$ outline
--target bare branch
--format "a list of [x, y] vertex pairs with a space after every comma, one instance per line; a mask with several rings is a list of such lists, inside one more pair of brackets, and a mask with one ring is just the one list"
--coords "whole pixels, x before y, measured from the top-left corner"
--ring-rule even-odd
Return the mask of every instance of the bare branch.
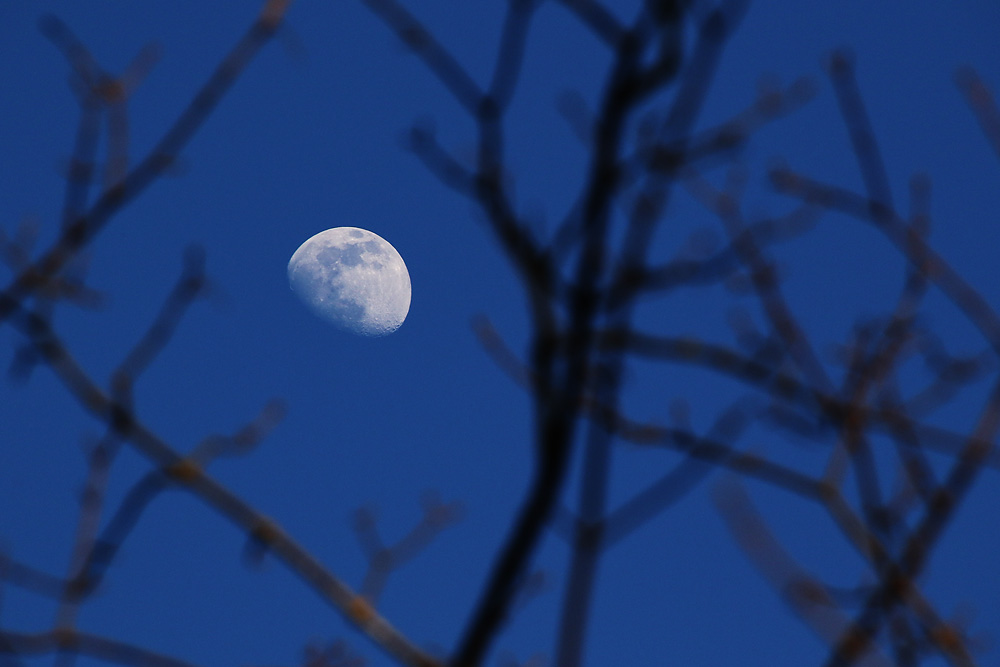
[[194, 667], [191, 663], [160, 654], [137, 646], [109, 638], [68, 629], [60, 629], [36, 634], [5, 631], [0, 631], [0, 653], [5, 653], [25, 656], [57, 653], [72, 653], [100, 659], [118, 665], [152, 667]]
[[784, 169], [778, 169], [771, 172], [772, 182], [778, 191], [826, 208], [841, 212], [872, 224], [884, 234], [900, 251], [911, 264], [944, 292], [966, 315], [972, 324], [977, 327], [995, 352], [1000, 355], [1000, 318], [986, 300], [973, 288], [938, 254], [917, 234], [911, 232], [898, 216], [890, 211], [877, 215], [872, 214], [873, 202], [868, 198], [845, 189], [825, 184], [799, 175]]
[[500, 48], [489, 89], [489, 96], [501, 113], [509, 104], [517, 84], [523, 61], [527, 35], [533, 13], [538, 5], [538, 0], [508, 0], [508, 7], [500, 42]]
[[405, 664], [424, 666], [436, 665], [437, 661], [417, 648], [382, 617], [362, 598], [328, 570], [277, 525], [211, 477], [194, 461], [183, 457], [143, 424], [128, 407], [112, 400], [87, 376], [44, 320], [35, 315], [17, 309], [12, 323], [33, 341], [55, 373], [84, 409], [109, 426], [141, 454], [150, 460], [166, 479], [188, 490], [280, 559], [313, 590], [382, 648]]
[[142, 192], [162, 174], [192, 138], [251, 60], [272, 37], [278, 28], [288, 5], [287, 0], [268, 0], [258, 18], [230, 52], [225, 56], [185, 110], [144, 159], [116, 186], [103, 193], [87, 212], [65, 228], [61, 238], [31, 267], [20, 274], [0, 295], [0, 323], [16, 311], [19, 300], [50, 277], [57, 275], [76, 254], [89, 243], [122, 208]]
[[472, 115], [476, 115], [485, 96], [481, 89], [459, 63], [410, 12], [395, 0], [363, 0], [364, 4], [378, 16], [414, 54], [418, 56], [465, 110]]
[[960, 90], [966, 98], [967, 102], [975, 114], [986, 137], [995, 152], [1000, 156], [1000, 109], [997, 105], [996, 101], [984, 82], [975, 70], [971, 68], [961, 68], [955, 75], [955, 81]]
[[883, 159], [880, 153], [871, 124], [864, 106], [854, 72], [853, 55], [845, 51], [837, 51], [830, 56], [827, 67], [848, 131], [869, 198], [874, 203], [879, 204], [881, 209], [893, 209], [891, 192]]

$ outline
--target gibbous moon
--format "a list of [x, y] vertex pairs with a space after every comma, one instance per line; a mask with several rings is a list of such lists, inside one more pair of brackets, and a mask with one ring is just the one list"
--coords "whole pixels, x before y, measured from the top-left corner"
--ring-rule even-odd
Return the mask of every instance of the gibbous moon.
[[367, 336], [382, 336], [394, 332], [406, 319], [411, 299], [411, 284], [407, 269], [400, 255], [391, 244], [372, 232], [354, 227], [337, 227], [319, 233], [305, 241], [293, 254], [288, 264], [288, 276], [291, 289], [319, 316], [350, 332]]

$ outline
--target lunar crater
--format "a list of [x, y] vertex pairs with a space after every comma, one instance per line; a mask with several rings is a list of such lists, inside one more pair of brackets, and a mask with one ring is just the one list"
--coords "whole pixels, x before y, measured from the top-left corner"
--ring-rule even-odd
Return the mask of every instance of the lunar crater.
[[297, 249], [288, 263], [288, 276], [291, 289], [318, 315], [343, 329], [366, 336], [383, 336], [397, 330], [408, 314], [411, 296], [411, 286], [408, 272], [402, 258], [392, 245], [374, 233], [359, 228], [341, 227], [327, 230], [310, 238]]

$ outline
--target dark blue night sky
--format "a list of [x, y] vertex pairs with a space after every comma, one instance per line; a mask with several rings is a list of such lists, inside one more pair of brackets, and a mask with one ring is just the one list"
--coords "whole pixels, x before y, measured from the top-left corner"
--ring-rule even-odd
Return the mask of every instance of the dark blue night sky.
[[[441, 656], [453, 650], [528, 487], [534, 459], [532, 399], [476, 335], [488, 327], [521, 360], [530, 353], [529, 304], [519, 278], [474, 204], [439, 181], [407, 148], [412, 127], [434, 129], [438, 143], [469, 168], [475, 161], [476, 126], [446, 89], [359, 0], [301, 1], [290, 6], [285, 26], [251, 63], [166, 174], [115, 215], [85, 251], [86, 284], [104, 295], [97, 309], [59, 303], [51, 323], [82, 367], [101, 386], [151, 324], [184, 269], [186, 248], [203, 248], [209, 285], [134, 387], [134, 406], [143, 423], [177, 451], [190, 452], [211, 435], [232, 435], [278, 398], [285, 416], [253, 451], [213, 461], [211, 475], [282, 528], [348, 585], [361, 587], [368, 564], [353, 527], [358, 508], [374, 508], [382, 538], [391, 543], [419, 523], [428, 494], [462, 505], [461, 517], [389, 576], [377, 610], [419, 647]], [[908, 216], [911, 177], [924, 173], [932, 182], [930, 243], [992, 307], [1000, 308], [996, 255], [1000, 242], [1000, 160], [955, 80], [957, 71], [971, 66], [989, 89], [1000, 92], [1000, 3], [838, 2], [763, 0], [753, 3], [724, 53], [694, 129], [711, 128], [752, 105], [762, 88], [814, 90], [808, 102], [759, 128], [735, 158], [698, 165], [712, 187], [746, 176], [742, 210], [749, 221], [787, 214], [799, 201], [774, 192], [766, 172], [777, 165], [861, 193], [865, 186], [825, 67], [834, 49], [849, 48], [897, 211]], [[128, 100], [129, 150], [133, 165], [150, 150], [257, 15], [257, 3], [6, 0], [0, 8], [0, 227], [9, 239], [34, 224], [36, 256], [56, 242], [78, 115], [66, 59], [37, 28], [46, 14], [64, 21], [108, 72], [122, 73], [150, 43], [159, 56]], [[147, 507], [94, 596], [81, 606], [76, 626], [200, 665], [304, 665], [303, 649], [341, 641], [374, 666], [392, 662], [274, 557], [248, 555], [246, 535], [184, 490], [168, 488]], [[737, 542], [719, 505], [732, 474], [697, 469], [689, 491], [609, 548], [601, 562], [584, 652], [587, 665], [824, 665], [830, 644], [794, 613]], [[531, 27], [520, 81], [507, 119], [506, 176], [519, 212], [540, 238], [550, 238], [579, 195], [590, 152], [565, 116], [596, 105], [611, 63], [609, 51], [559, 1], [542, 2]], [[25, 378], [0, 381], [0, 554], [59, 577], [69, 568], [89, 447], [105, 432], [44, 365]], [[857, 322], [891, 313], [907, 274], [904, 258], [871, 224], [824, 211], [813, 229], [771, 249], [788, 303], [832, 378], [844, 376], [844, 346]], [[315, 233], [340, 225], [370, 229], [396, 247], [410, 271], [413, 303], [401, 329], [383, 339], [353, 336], [316, 317], [289, 289], [285, 267], [296, 248]], [[946, 528], [917, 585], [943, 619], [967, 618], [970, 635], [1000, 641], [1000, 590], [997, 468], [986, 467]], [[680, 419], [704, 434], [733, 400], [760, 398], [753, 389], [691, 365], [636, 360], [624, 369], [621, 406], [636, 422], [665, 425]], [[742, 483], [775, 536], [799, 566], [845, 592], [873, 583], [867, 566], [825, 509], [759, 480]], [[570, 549], [557, 528], [548, 532], [531, 566], [542, 585], [516, 611], [485, 664], [552, 664]], [[732, 345], [738, 312], [763, 326], [754, 292], [716, 285], [649, 296], [634, 312], [638, 330]], [[506, 4], [500, 1], [410, 0], [407, 5], [482, 86], [490, 80]], [[724, 228], [690, 185], [677, 185], [648, 252], [654, 265], [676, 257], [691, 237], [725, 239]], [[608, 501], [617, 507], [679, 465], [682, 454], [625, 443], [616, 448]], [[755, 422], [733, 445], [820, 477], [830, 446]], [[920, 316], [952, 356], [980, 356], [989, 344], [939, 289], [931, 286]], [[0, 629], [27, 634], [51, 630], [59, 604], [0, 577]], [[928, 417], [928, 423], [967, 435], [975, 425], [998, 368], [994, 354], [985, 374]], [[104, 523], [151, 468], [147, 460], [126, 446], [109, 472]], [[887, 437], [874, 443], [888, 493], [899, 466]], [[0, 364], [12, 364], [26, 340], [14, 327], [3, 326]], [[640, 1], [605, 2], [622, 22], [632, 21]], [[915, 364], [901, 375], [908, 396], [928, 381]], [[576, 508], [579, 460], [564, 493], [565, 507]], [[999, 652], [984, 641], [980, 664], [997, 664]], [[932, 453], [932, 464], [945, 471], [954, 457]], [[51, 654], [9, 664], [53, 664]], [[851, 619], [863, 597], [843, 602]]]

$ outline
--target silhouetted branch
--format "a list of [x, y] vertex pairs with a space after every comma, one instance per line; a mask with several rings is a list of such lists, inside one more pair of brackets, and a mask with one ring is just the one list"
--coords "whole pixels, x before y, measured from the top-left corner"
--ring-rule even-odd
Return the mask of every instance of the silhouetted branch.
[[159, 57], [159, 48], [155, 45], [149, 45], [143, 49], [121, 75], [115, 78], [106, 77], [100, 82], [95, 92], [107, 107], [107, 153], [104, 177], [104, 190], [109, 190], [119, 185], [128, 173], [129, 158], [130, 135], [127, 103], [134, 89], [148, 73], [153, 65]]
[[23, 656], [44, 655], [60, 652], [76, 654], [96, 658], [118, 665], [152, 667], [194, 667], [191, 663], [153, 652], [147, 649], [113, 639], [68, 629], [33, 634], [4, 631], [0, 631], [0, 653], [10, 653]]
[[693, 450], [701, 446], [703, 442], [712, 442], [716, 448], [729, 448], [746, 426], [748, 421], [743, 406], [737, 405], [722, 413], [704, 439], [698, 438], [695, 446], [686, 452], [687, 457], [658, 480], [609, 513], [604, 520], [601, 541], [603, 548], [608, 548], [631, 534], [685, 496], [715, 469], [709, 458], [696, 455]]
[[[982, 469], [982, 463], [990, 448], [982, 443], [992, 441], [1000, 431], [1000, 382], [995, 387], [963, 454], [952, 467], [945, 482], [936, 490], [921, 521], [910, 534], [897, 565], [884, 575], [882, 586], [868, 599], [863, 611], [848, 630], [844, 632], [835, 647], [827, 664], [831, 667], [851, 664], [856, 656], [856, 646], [868, 644], [878, 630], [880, 623], [891, 608], [907, 595], [912, 580], [920, 574], [933, 546]], [[942, 643], [939, 647], [947, 655], [959, 660], [959, 664], [972, 664], [959, 643]]]
[[[851, 622], [839, 607], [828, 589], [816, 576], [804, 571], [784, 549], [771, 532], [755, 508], [750, 497], [736, 479], [732, 478], [717, 487], [714, 497], [715, 504], [737, 542], [755, 566], [781, 596], [784, 602], [822, 638], [832, 643]], [[876, 653], [866, 656], [865, 666], [885, 665], [893, 664], [876, 649]]]
[[609, 307], [613, 308], [635, 296], [656, 293], [667, 293], [681, 287], [695, 287], [718, 284], [732, 278], [741, 265], [739, 249], [745, 235], [752, 236], [758, 245], [767, 245], [791, 240], [812, 229], [818, 216], [818, 210], [813, 207], [802, 207], [781, 218], [760, 221], [747, 226], [729, 245], [708, 257], [701, 259], [692, 259], [681, 256], [661, 265], [633, 271], [619, 276], [617, 283], [610, 288]]
[[865, 185], [870, 200], [880, 205], [880, 210], [891, 210], [893, 206], [892, 197], [884, 162], [879, 150], [861, 95], [854, 73], [853, 55], [846, 51], [836, 51], [829, 58], [827, 68], [843, 116]]
[[[609, 253], [613, 203], [623, 190], [621, 163], [624, 147], [624, 131], [638, 105], [673, 81], [680, 71], [684, 72], [661, 133], [670, 141], [688, 134], [702, 103], [720, 51], [739, 21], [739, 3], [731, 3], [711, 12], [701, 24], [700, 38], [687, 60], [680, 40], [685, 12], [678, 6], [648, 6], [616, 46], [616, 58], [595, 120], [591, 162], [578, 205], [570, 214], [555, 238], [567, 237], [566, 229], [579, 229], [579, 252], [573, 279], [575, 292], [568, 308], [570, 315], [566, 339], [567, 358], [589, 357], [596, 346], [595, 319], [607, 313], [615, 324], [627, 322], [631, 315], [631, 303], [617, 304], [612, 312], [605, 312], [610, 296], [599, 288], [610, 275], [612, 285], [644, 265], [651, 234], [666, 201], [669, 185], [662, 177], [651, 178], [637, 196], [627, 222], [622, 250], [616, 258]], [[559, 665], [576, 665], [581, 661], [593, 587], [600, 554], [601, 532], [590, 530], [604, 518], [612, 436], [600, 420], [590, 420], [583, 446], [583, 469], [578, 502], [582, 529], [575, 540], [562, 610], [556, 659]], [[597, 404], [616, 411], [623, 360], [620, 354], [598, 356], [589, 366], [588, 391]], [[652, 42], [659, 51], [651, 64], [645, 65], [642, 58]], [[572, 387], [585, 379], [573, 378]]]
[[57, 577], [11, 558], [0, 550], [0, 581], [49, 597], [57, 599], [61, 596], [65, 586], [65, 581]]
[[454, 56], [443, 47], [415, 16], [395, 0], [363, 0], [364, 4], [370, 8], [396, 35], [411, 51], [421, 59], [464, 109], [471, 115], [475, 116], [479, 111], [484, 95], [480, 87], [465, 70]]
[[55, 245], [28, 269], [22, 272], [0, 295], [0, 322], [5, 321], [16, 309], [20, 299], [63, 269], [69, 261], [99, 233], [112, 217], [160, 176], [192, 138], [251, 60], [274, 34], [280, 25], [288, 5], [288, 0], [267, 0], [258, 18], [230, 52], [223, 59], [177, 120], [167, 131], [145, 158], [141, 161], [115, 186], [104, 192], [85, 213], [68, 225]]
[[871, 223], [883, 233], [917, 269], [944, 292], [966, 315], [972, 324], [978, 328], [986, 340], [996, 352], [1000, 355], [1000, 318], [984, 298], [962, 278], [956, 271], [917, 234], [912, 233], [894, 213], [872, 215], [872, 203], [868, 198], [845, 189], [825, 184], [794, 173], [785, 169], [776, 169], [771, 172], [772, 183], [778, 191], [831, 210], [835, 210]]
[[78, 97], [80, 112], [74, 147], [66, 173], [67, 183], [64, 198], [62, 221], [63, 230], [82, 214], [86, 206], [94, 171], [94, 161], [98, 144], [100, 113], [99, 101], [94, 91], [95, 77], [100, 75], [96, 64], [85, 48], [61, 22], [50, 18], [40, 23], [40, 29], [63, 53], [77, 74], [74, 90]]
[[705, 179], [692, 172], [685, 182], [691, 192], [711, 211], [718, 215], [732, 241], [741, 240], [736, 246], [741, 259], [750, 271], [750, 276], [759, 301], [772, 326], [782, 340], [786, 350], [810, 385], [826, 393], [832, 393], [832, 383], [810, 342], [809, 337], [803, 332], [780, 290], [778, 278], [773, 265], [764, 255], [752, 235], [743, 233], [745, 228], [739, 202], [730, 194], [718, 191]]
[[[864, 195], [778, 168], [770, 173], [775, 190], [798, 200], [792, 212], [776, 217], [744, 215], [750, 177], [734, 159], [761, 127], [799, 108], [813, 93], [808, 82], [762, 85], [751, 105], [711, 127], [698, 122], [727, 44], [748, 8], [746, 0], [693, 3], [676, 0], [645, 0], [627, 25], [602, 0], [558, 0], [596, 38], [609, 63], [592, 110], [579, 96], [565, 95], [559, 105], [587, 154], [573, 203], [547, 238], [517, 207], [508, 157], [509, 111], [516, 96], [539, 0], [507, 0], [492, 72], [483, 84], [400, 0], [362, 0], [446, 89], [475, 126], [475, 159], [469, 166], [439, 143], [430, 123], [418, 124], [409, 133], [409, 148], [437, 179], [478, 206], [524, 287], [531, 326], [526, 353], [516, 352], [483, 316], [472, 326], [492, 359], [531, 395], [535, 463], [527, 490], [446, 663], [459, 667], [482, 666], [511, 616], [541, 584], [532, 564], [549, 528], [571, 546], [553, 662], [568, 667], [582, 664], [602, 558], [608, 549], [660, 516], [718, 468], [730, 473], [715, 502], [739, 545], [796, 614], [831, 645], [828, 664], [916, 665], [931, 657], [971, 666], [974, 646], [961, 622], [945, 620], [917, 585], [943, 535], [984, 470], [1000, 468], [999, 314], [930, 246], [930, 181], [919, 175], [911, 180], [908, 218], [896, 212], [886, 171], [848, 53], [834, 52], [827, 67], [864, 186]], [[148, 428], [132, 403], [133, 385], [170, 341], [185, 312], [206, 287], [202, 254], [189, 251], [183, 273], [148, 330], [102, 386], [82, 368], [52, 324], [56, 306], [64, 300], [93, 306], [101, 295], [84, 285], [85, 249], [120, 211], [165, 173], [257, 53], [281, 27], [289, 2], [271, 0], [148, 154], [131, 168], [128, 99], [156, 56], [146, 48], [118, 78], [107, 74], [65, 25], [50, 17], [40, 27], [68, 61], [81, 111], [66, 176], [60, 237], [34, 260], [31, 227], [24, 224], [12, 240], [0, 237], [0, 254], [15, 276], [0, 294], [0, 317], [26, 339], [11, 368], [21, 374], [44, 361], [76, 401], [107, 430], [87, 454], [87, 475], [68, 575], [63, 580], [0, 554], [0, 581], [58, 602], [54, 631], [33, 634], [0, 631], [0, 655], [90, 657], [130, 665], [185, 665], [173, 658], [75, 629], [80, 606], [96, 590], [150, 504], [169, 488], [190, 493], [246, 536], [248, 555], [273, 556], [396, 662], [426, 667], [446, 662], [413, 643], [375, 609], [388, 577], [456, 519], [457, 504], [426, 499], [421, 519], [395, 543], [385, 543], [372, 511], [358, 510], [353, 527], [369, 568], [356, 592], [275, 523], [206, 472], [210, 462], [253, 450], [283, 417], [284, 405], [273, 400], [234, 434], [205, 436], [186, 456]], [[774, 258], [782, 242], [801, 237], [826, 212], [844, 213], [876, 226], [907, 260], [901, 288], [883, 315], [859, 321], [832, 361], [824, 353], [832, 342], [810, 334], [787, 300]], [[863, 568], [858, 586], [828, 584], [794, 560], [767, 525], [741, 484], [756, 479], [826, 513]], [[746, 389], [703, 435], [681, 407], [661, 424], [633, 420], [622, 388], [634, 361], [685, 365], [722, 382], [734, 380]], [[729, 317], [733, 344], [637, 330], [639, 301], [670, 296], [677, 289], [721, 285], [737, 296], [752, 296], [763, 316], [745, 309]], [[674, 257], [652, 256], [656, 232], [666, 229], [677, 184], [683, 185], [726, 230], [714, 246], [694, 234]], [[680, 459], [657, 480], [613, 506], [610, 487], [617, 448], [622, 443], [669, 449]], [[952, 342], [936, 335], [922, 311], [931, 286], [938, 287], [985, 337], [990, 349], [974, 354], [953, 351]], [[1000, 109], [978, 75], [969, 68], [955, 78], [994, 150], [1000, 155]], [[123, 445], [152, 463], [101, 525], [110, 469]], [[788, 458], [771, 442], [749, 448], [735, 444], [756, 423], [822, 448], [817, 469]], [[994, 385], [977, 422], [967, 433], [930, 423], [945, 405], [975, 392], [985, 377]], [[305, 648], [306, 667], [354, 666], [363, 662], [341, 642]], [[105, 183], [91, 201], [102, 119], [107, 121]], [[579, 452], [580, 467], [572, 511], [563, 495]], [[719, 165], [730, 165], [719, 187], [703, 175]]]
[[[99, 530], [111, 465], [120, 449], [121, 442], [117, 435], [109, 430], [105, 437], [93, 445], [87, 457], [88, 471], [86, 483], [81, 496], [79, 513], [72, 551], [67, 571], [67, 582], [63, 589], [54, 627], [64, 629], [74, 627], [80, 604], [99, 582], [86, 576], [86, 562], [95, 547], [95, 539]], [[72, 662], [72, 653], [61, 652], [60, 657], [68, 658], [63, 662]]]
[[[501, 179], [503, 138], [501, 124], [504, 104], [513, 89], [513, 75], [495, 75], [494, 91], [502, 92], [499, 100], [484, 96], [447, 51], [442, 48], [413, 17], [394, 2], [381, 0], [367, 3], [430, 68], [475, 119], [479, 127], [479, 145], [474, 194], [490, 220], [500, 243], [519, 269], [530, 297], [538, 335], [534, 360], [540, 399], [538, 441], [540, 458], [534, 482], [453, 658], [455, 665], [478, 665], [507, 613], [520, 579], [535, 549], [565, 479], [578, 402], [574, 396], [580, 391], [585, 371], [589, 323], [597, 309], [592, 287], [585, 286], [599, 273], [600, 242], [590, 242], [575, 276], [577, 292], [570, 307], [571, 330], [582, 336], [566, 350], [567, 369], [559, 377], [551, 375], [555, 358], [552, 345], [551, 316], [545, 300], [550, 293], [552, 270], [550, 260], [539, 251], [508, 202]], [[584, 213], [588, 225], [605, 226], [609, 195], [604, 178], [616, 152], [628, 108], [638, 100], [628, 90], [637, 64], [634, 39], [625, 39], [619, 48], [618, 66], [605, 96], [606, 107], [598, 122], [603, 152], [595, 159], [590, 185], [583, 186], [591, 200]], [[523, 47], [521, 39], [527, 26], [527, 5], [511, 5], [496, 72], [510, 72]], [[448, 167], [443, 173], [452, 177], [458, 172], [436, 152], [435, 164]]]
[[193, 246], [185, 252], [183, 273], [165, 301], [152, 325], [126, 356], [112, 374], [112, 384], [120, 400], [130, 400], [132, 387], [135, 381], [169, 342], [176, 328], [187, 309], [204, 290], [206, 282], [204, 271], [205, 258], [203, 250]]
[[191, 452], [187, 458], [206, 468], [209, 463], [222, 456], [242, 456], [250, 452], [265, 439], [284, 417], [286, 409], [284, 401], [277, 399], [271, 399], [261, 409], [255, 418], [231, 435], [213, 435], [203, 439]]
[[974, 69], [966, 67], [957, 71], [955, 75], [955, 82], [966, 98], [967, 102], [975, 114], [983, 131], [994, 151], [1000, 156], [1000, 110], [993, 96], [982, 79]]
[[434, 494], [427, 494], [422, 501], [424, 514], [420, 521], [406, 534], [391, 546], [385, 545], [377, 530], [375, 511], [369, 508], [363, 508], [356, 511], [354, 523], [355, 534], [368, 560], [368, 568], [359, 592], [372, 604], [376, 603], [385, 585], [389, 575], [425, 548], [436, 535], [460, 518], [461, 506], [457, 503], [444, 503]]
[[44, 320], [37, 315], [15, 308], [12, 324], [31, 339], [57, 376], [84, 409], [106, 424], [156, 466], [165, 479], [188, 490], [281, 560], [311, 588], [380, 646], [405, 664], [427, 666], [438, 663], [414, 646], [372, 608], [368, 603], [328, 570], [270, 519], [264, 516], [207, 474], [196, 461], [183, 457], [143, 424], [127, 405], [116, 402], [92, 382]]
[[528, 30], [533, 13], [539, 4], [539, 0], [509, 0], [508, 7], [500, 40], [500, 47], [488, 93], [490, 99], [500, 113], [507, 108], [514, 93], [522, 66]]

